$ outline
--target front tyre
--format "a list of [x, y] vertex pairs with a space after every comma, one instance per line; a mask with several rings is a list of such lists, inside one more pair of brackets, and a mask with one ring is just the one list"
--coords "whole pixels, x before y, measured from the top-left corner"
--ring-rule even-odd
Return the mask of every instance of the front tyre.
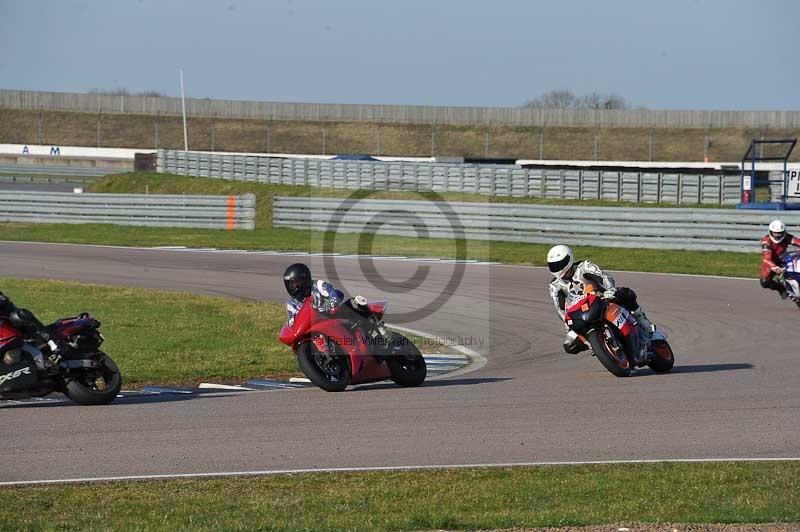
[[[345, 390], [351, 381], [351, 372], [347, 357], [336, 353], [321, 353], [312, 342], [305, 342], [298, 348], [297, 357], [301, 369], [311, 382], [323, 390], [330, 392], [339, 392]], [[328, 349], [335, 348], [329, 342]]]
[[81, 405], [103, 405], [108, 404], [115, 400], [121, 388], [122, 382], [120, 371], [112, 359], [104, 354], [96, 359], [98, 367], [72, 373], [65, 381], [64, 392], [67, 397]]
[[391, 354], [385, 358], [390, 369], [392, 380], [399, 385], [405, 387], [413, 387], [421, 385], [424, 381], [427, 375], [427, 369], [425, 360], [416, 346], [409, 340], [403, 336], [397, 333], [390, 333], [389, 337]]
[[614, 329], [604, 326], [599, 330], [595, 330], [588, 334], [588, 340], [595, 355], [601, 363], [609, 372], [618, 377], [627, 377], [631, 374], [633, 367], [625, 353], [624, 344], [618, 333]]
[[674, 365], [674, 354], [668, 342], [664, 340], [656, 340], [651, 342], [650, 348], [653, 353], [653, 358], [648, 362], [648, 366], [654, 371], [658, 373], [665, 373], [671, 371]]

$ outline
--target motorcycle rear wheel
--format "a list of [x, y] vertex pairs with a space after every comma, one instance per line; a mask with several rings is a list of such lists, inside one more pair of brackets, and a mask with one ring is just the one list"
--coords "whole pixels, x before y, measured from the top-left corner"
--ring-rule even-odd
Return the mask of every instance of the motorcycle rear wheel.
[[651, 343], [651, 348], [654, 354], [653, 358], [648, 362], [648, 366], [654, 371], [658, 373], [665, 373], [671, 371], [674, 365], [674, 355], [670, 345], [664, 340], [656, 340]]
[[397, 384], [404, 387], [415, 387], [421, 385], [424, 381], [427, 375], [426, 361], [416, 346], [409, 340], [402, 335], [395, 333], [390, 333], [389, 337], [392, 347], [392, 354], [386, 357], [387, 364], [389, 365], [392, 380]]
[[627, 377], [631, 374], [633, 367], [626, 354], [623, 343], [619, 337], [617, 332], [612, 329], [608, 329], [611, 334], [612, 338], [607, 338], [605, 334], [606, 328], [593, 331], [588, 334], [588, 340], [595, 355], [601, 363], [609, 372], [618, 377]]
[[87, 371], [69, 378], [65, 381], [64, 394], [72, 400], [81, 405], [104, 405], [113, 402], [116, 398], [121, 388], [122, 382], [120, 371], [112, 359], [104, 354], [97, 358], [99, 366], [98, 371]]
[[328, 392], [339, 392], [345, 390], [351, 381], [351, 370], [346, 356], [337, 353], [331, 354], [320, 352], [312, 342], [305, 342], [299, 348], [297, 354], [298, 362], [302, 371], [314, 385]]

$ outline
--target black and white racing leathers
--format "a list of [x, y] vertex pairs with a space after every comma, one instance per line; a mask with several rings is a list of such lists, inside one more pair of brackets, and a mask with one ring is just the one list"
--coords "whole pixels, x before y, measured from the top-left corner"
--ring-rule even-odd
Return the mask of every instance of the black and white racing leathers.
[[[653, 327], [642, 309], [638, 304], [635, 293], [631, 290], [626, 288], [617, 288], [614, 277], [604, 271], [597, 265], [589, 261], [576, 262], [572, 277], [561, 279], [554, 278], [549, 287], [550, 295], [559, 316], [563, 319], [566, 310], [573, 302], [583, 296], [585, 286], [590, 283], [594, 286], [595, 292], [614, 299], [633, 314], [639, 325], [640, 344], [645, 348], [648, 344]], [[564, 343], [565, 351], [573, 353], [583, 350], [576, 334], [565, 325], [567, 333]]]

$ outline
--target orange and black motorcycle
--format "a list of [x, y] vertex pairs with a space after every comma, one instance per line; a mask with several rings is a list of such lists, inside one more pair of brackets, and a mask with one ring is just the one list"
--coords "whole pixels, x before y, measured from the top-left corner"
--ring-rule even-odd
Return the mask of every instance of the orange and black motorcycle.
[[674, 355], [665, 335], [660, 330], [652, 331], [647, 347], [641, 345], [637, 322], [633, 315], [621, 305], [611, 300], [602, 299], [596, 292], [591, 284], [585, 287], [584, 294], [569, 300], [564, 319], [569, 329], [575, 332], [583, 343], [590, 347], [593, 353], [608, 371], [619, 377], [628, 377], [635, 367], [649, 366], [653, 371], [660, 373], [669, 372], [674, 364]]

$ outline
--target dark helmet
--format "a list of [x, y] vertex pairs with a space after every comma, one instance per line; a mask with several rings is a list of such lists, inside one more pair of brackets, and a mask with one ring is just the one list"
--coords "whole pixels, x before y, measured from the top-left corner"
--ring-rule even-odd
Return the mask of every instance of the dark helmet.
[[304, 264], [300, 263], [296, 263], [291, 265], [286, 269], [283, 277], [285, 286], [288, 293], [291, 297], [301, 299], [308, 297], [311, 293], [312, 281], [310, 269]]

